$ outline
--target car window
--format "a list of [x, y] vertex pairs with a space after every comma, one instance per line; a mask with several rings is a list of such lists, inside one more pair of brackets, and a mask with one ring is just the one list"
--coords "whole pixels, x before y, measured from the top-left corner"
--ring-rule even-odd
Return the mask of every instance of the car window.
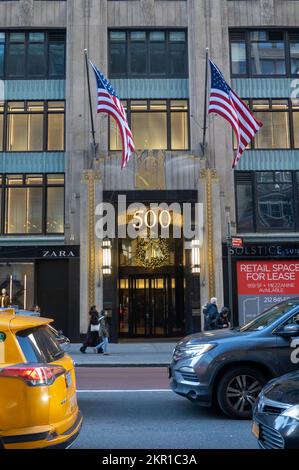
[[63, 356], [64, 352], [61, 348], [54, 334], [48, 326], [41, 326], [39, 327], [20, 331], [16, 335], [20, 346], [28, 362], [39, 363], [45, 363], [52, 362]]
[[296, 314], [289, 319], [285, 324], [295, 324], [299, 325], [299, 313]]
[[[295, 306], [299, 305], [299, 300], [297, 299], [283, 302], [273, 306], [265, 311], [260, 315], [256, 317], [253, 321], [243, 326], [240, 330], [241, 332], [250, 331], [257, 331], [263, 329], [268, 326], [272, 324], [281, 316], [289, 311], [291, 311]], [[299, 314], [296, 315], [299, 317]]]

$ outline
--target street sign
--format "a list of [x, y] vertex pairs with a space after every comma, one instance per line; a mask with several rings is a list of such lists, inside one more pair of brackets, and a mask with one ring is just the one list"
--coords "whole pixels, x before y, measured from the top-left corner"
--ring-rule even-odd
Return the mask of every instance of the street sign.
[[240, 237], [232, 237], [231, 246], [234, 247], [243, 247], [243, 239]]

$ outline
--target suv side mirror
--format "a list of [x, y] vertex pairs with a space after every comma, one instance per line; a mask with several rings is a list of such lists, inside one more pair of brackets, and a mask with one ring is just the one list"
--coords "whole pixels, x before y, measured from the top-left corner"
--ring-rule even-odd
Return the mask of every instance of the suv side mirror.
[[289, 338], [292, 337], [299, 336], [299, 324], [286, 324], [282, 329], [277, 332], [277, 334], [283, 337]]

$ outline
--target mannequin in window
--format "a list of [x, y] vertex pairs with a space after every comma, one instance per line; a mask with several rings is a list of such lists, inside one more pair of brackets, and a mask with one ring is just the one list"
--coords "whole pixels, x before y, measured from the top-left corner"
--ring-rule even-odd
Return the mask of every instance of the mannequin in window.
[[3, 288], [1, 292], [0, 302], [0, 306], [1, 308], [5, 308], [9, 306], [10, 304], [10, 299], [5, 288]]

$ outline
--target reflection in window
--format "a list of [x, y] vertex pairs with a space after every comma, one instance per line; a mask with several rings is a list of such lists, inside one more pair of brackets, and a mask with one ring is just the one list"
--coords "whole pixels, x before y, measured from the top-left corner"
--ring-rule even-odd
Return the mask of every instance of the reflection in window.
[[251, 183], [247, 184], [239, 184], [236, 189], [237, 212], [238, 224], [238, 230], [241, 232], [252, 232], [254, 228], [253, 219], [253, 198], [252, 187]]
[[246, 62], [246, 46], [245, 41], [242, 41], [238, 42], [232, 42], [231, 45], [231, 62], [232, 74], [238, 75], [242, 75], [246, 74], [247, 69]]
[[246, 172], [239, 171], [235, 172], [236, 192], [237, 224], [238, 232], [268, 232], [291, 231], [298, 230], [298, 222], [296, 222], [296, 194], [298, 194], [298, 185], [294, 177], [294, 172], [284, 171]]
[[140, 76], [169, 77], [188, 77], [188, 57], [187, 38], [186, 31], [182, 30], [157, 30], [151, 31], [129, 30], [125, 31], [115, 30], [109, 31], [109, 76], [114, 77], [136, 77]]
[[[0, 32], [0, 76], [4, 76], [4, 63], [6, 63], [5, 77], [10, 78], [64, 78], [65, 74], [65, 32], [61, 31], [25, 31]], [[5, 40], [7, 45], [5, 50]]]
[[4, 74], [4, 62], [5, 44], [5, 33], [1, 32], [0, 33], [0, 76], [1, 78]]

